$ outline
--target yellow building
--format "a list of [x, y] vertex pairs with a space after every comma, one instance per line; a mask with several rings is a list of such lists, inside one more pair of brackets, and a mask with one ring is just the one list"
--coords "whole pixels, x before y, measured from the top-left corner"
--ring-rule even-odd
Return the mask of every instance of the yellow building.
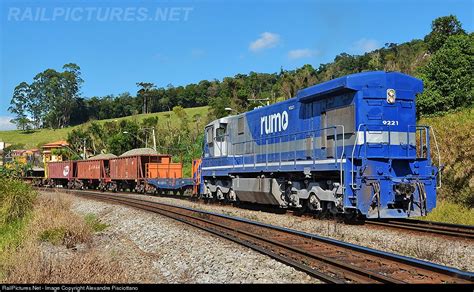
[[12, 150], [10, 153], [12, 160], [13, 160], [21, 164], [31, 163], [32, 164], [36, 164], [40, 162], [41, 160], [41, 154], [39, 149], [33, 148], [35, 149], [19, 150]]
[[64, 161], [62, 155], [57, 153], [59, 151], [54, 151], [56, 150], [60, 150], [65, 149], [70, 146], [69, 145], [66, 141], [62, 140], [58, 141], [45, 144], [42, 146], [43, 150], [43, 163], [60, 161]]

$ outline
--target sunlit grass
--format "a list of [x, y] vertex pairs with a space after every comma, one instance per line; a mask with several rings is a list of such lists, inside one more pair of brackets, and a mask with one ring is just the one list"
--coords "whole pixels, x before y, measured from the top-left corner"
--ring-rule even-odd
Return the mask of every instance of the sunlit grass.
[[425, 220], [430, 221], [450, 223], [455, 224], [474, 225], [474, 209], [465, 207], [461, 205], [453, 203], [444, 200], [438, 202], [436, 208], [430, 213], [425, 217], [420, 217], [415, 219]]
[[[26, 148], [31, 148], [38, 147], [46, 143], [62, 140], [66, 139], [68, 133], [77, 128], [90, 123], [90, 122], [77, 126], [54, 130], [50, 129], [43, 129], [26, 132], [18, 130], [8, 131], [0, 131], [0, 140], [12, 144], [24, 144]], [[130, 120], [135, 120], [139, 122], [146, 118], [155, 117], [159, 117], [158, 125], [165, 127], [169, 121], [173, 125], [179, 122], [179, 119], [174, 112], [159, 112], [161, 113], [142, 114], [118, 118], [95, 121], [100, 124], [113, 121]], [[192, 122], [193, 115], [200, 114], [204, 119], [207, 115], [209, 109], [208, 105], [203, 107], [187, 108], [185, 111]]]
[[[473, 186], [474, 179], [472, 174], [474, 173], [474, 108], [472, 107], [447, 114], [442, 116], [423, 118], [419, 121], [419, 124], [432, 126], [436, 135], [442, 162], [444, 166], [442, 173], [442, 180], [443, 186], [438, 192], [438, 198], [461, 204], [467, 207], [474, 207], [474, 190]], [[438, 160], [438, 153], [436, 148], [434, 139], [432, 137], [431, 144], [431, 150], [433, 161], [436, 164]]]
[[103, 222], [102, 224], [95, 214], [89, 213], [91, 214], [87, 214], [84, 218], [86, 224], [95, 232], [100, 232], [104, 230], [109, 226]]

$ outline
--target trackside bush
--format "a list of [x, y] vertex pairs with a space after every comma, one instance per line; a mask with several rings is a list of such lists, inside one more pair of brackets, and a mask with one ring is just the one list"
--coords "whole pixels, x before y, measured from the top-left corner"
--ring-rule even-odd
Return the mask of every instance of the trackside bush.
[[16, 179], [4, 178], [0, 178], [0, 225], [10, 223], [18, 219], [22, 218], [33, 208], [33, 204], [37, 195], [28, 184]]

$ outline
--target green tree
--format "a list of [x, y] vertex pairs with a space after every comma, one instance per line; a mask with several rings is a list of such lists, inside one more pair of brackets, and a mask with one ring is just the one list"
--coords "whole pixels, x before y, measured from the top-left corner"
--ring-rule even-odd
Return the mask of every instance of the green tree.
[[468, 106], [474, 104], [474, 79], [473, 75], [474, 63], [474, 45], [473, 33], [469, 35], [454, 35], [448, 38], [445, 43], [432, 57], [428, 64], [419, 70], [419, 76], [423, 79], [425, 87], [425, 91], [420, 95], [417, 101], [419, 114], [429, 114], [446, 111], [460, 107]]
[[84, 81], [81, 77], [80, 67], [73, 63], [68, 63], [63, 66], [63, 71], [60, 75], [61, 96], [58, 108], [55, 112], [57, 114], [61, 113], [62, 119], [61, 127], [69, 125], [71, 115], [73, 109], [77, 102], [79, 98], [80, 93], [80, 89]]
[[27, 82], [23, 82], [14, 88], [13, 96], [10, 103], [12, 105], [8, 109], [11, 113], [15, 114], [15, 118], [10, 121], [15, 123], [19, 129], [26, 130], [30, 122], [27, 116], [27, 109], [28, 99], [30, 98], [30, 94], [31, 90]]
[[139, 82], [135, 84], [140, 88], [137, 92], [137, 98], [143, 99], [142, 100], [142, 109], [143, 109], [142, 113], [144, 114], [149, 113], [152, 106], [150, 105], [152, 93], [152, 91], [155, 86], [153, 83], [143, 82]]
[[448, 38], [453, 35], [462, 34], [467, 34], [462, 28], [461, 22], [457, 18], [457, 17], [453, 15], [448, 16], [440, 17], [433, 20], [432, 25], [432, 31], [425, 38], [425, 42], [427, 42], [430, 52], [435, 52], [442, 47]]
[[[19, 85], [20, 92], [22, 96], [27, 97], [22, 105], [33, 119], [33, 123], [37, 128], [46, 125], [55, 128], [60, 128], [69, 125], [71, 115], [73, 110], [77, 104], [79, 97], [80, 88], [83, 82], [80, 71], [80, 67], [72, 63], [63, 65], [63, 72], [59, 72], [53, 69], [48, 69], [36, 75], [31, 86], [24, 82]], [[18, 98], [16, 90], [12, 99], [12, 104], [17, 104]]]

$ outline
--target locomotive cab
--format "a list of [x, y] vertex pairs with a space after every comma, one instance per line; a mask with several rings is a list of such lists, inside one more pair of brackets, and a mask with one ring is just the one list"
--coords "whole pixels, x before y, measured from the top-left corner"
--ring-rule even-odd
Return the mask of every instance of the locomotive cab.
[[205, 128], [205, 141], [206, 145], [205, 154], [211, 157], [223, 157], [227, 156], [228, 139], [227, 130], [228, 118], [223, 118], [208, 124]]

